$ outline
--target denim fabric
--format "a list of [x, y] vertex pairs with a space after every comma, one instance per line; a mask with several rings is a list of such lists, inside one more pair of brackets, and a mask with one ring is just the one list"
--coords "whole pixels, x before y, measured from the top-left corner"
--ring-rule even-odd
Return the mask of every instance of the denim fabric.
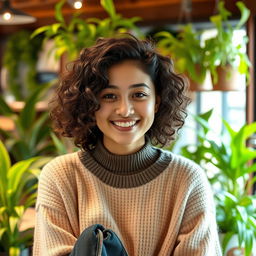
[[[85, 229], [79, 237], [72, 251], [68, 256], [128, 256], [127, 252], [123, 246], [121, 241], [118, 237], [112, 230], [106, 229], [101, 225], [95, 224]], [[100, 231], [103, 235], [103, 239], [100, 239]]]

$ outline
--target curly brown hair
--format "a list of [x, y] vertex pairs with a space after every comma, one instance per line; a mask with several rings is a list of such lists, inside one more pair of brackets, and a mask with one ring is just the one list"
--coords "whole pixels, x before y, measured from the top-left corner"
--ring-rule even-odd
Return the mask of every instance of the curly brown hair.
[[51, 102], [52, 106], [50, 114], [54, 124], [54, 128], [56, 132], [63, 136], [73, 138], [75, 145], [85, 150], [91, 150], [102, 136], [102, 132], [96, 127], [95, 112], [101, 107], [97, 99], [100, 92], [108, 86], [108, 69], [113, 65], [121, 62], [125, 60], [138, 60], [143, 66], [146, 72], [151, 78], [155, 86], [156, 94], [160, 97], [161, 101], [153, 123], [151, 127], [146, 134], [152, 144], [162, 146], [166, 145], [175, 138], [176, 132], [183, 126], [186, 115], [186, 109], [189, 99], [186, 95], [186, 84], [182, 76], [175, 74], [173, 70], [173, 65], [171, 59], [158, 53], [152, 40], [140, 40], [130, 35], [129, 36], [114, 38], [102, 38], [98, 39], [95, 45], [82, 51], [78, 59], [71, 63], [70, 67], [63, 76], [55, 95]]

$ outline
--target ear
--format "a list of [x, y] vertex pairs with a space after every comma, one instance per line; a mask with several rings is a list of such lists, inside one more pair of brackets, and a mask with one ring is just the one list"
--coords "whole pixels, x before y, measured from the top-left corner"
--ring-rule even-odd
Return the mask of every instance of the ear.
[[156, 96], [155, 109], [155, 113], [157, 113], [159, 108], [159, 106], [161, 102], [160, 96]]

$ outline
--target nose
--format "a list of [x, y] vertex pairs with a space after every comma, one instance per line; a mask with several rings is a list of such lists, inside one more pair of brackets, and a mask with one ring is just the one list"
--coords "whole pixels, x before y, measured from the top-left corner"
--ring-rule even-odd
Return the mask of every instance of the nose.
[[118, 103], [116, 110], [116, 114], [117, 114], [123, 117], [127, 117], [133, 114], [134, 114], [134, 110], [133, 105], [129, 100], [124, 99], [119, 102]]

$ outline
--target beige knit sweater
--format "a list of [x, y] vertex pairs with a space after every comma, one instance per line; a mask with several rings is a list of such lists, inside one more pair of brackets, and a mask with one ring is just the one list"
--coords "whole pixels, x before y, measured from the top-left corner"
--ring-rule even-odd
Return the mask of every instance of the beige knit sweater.
[[87, 227], [97, 223], [114, 230], [123, 242], [130, 256], [221, 256], [215, 219], [215, 208], [210, 187], [203, 171], [194, 163], [180, 156], [146, 145], [140, 152], [129, 156], [114, 156], [101, 147], [92, 154], [81, 151], [58, 157], [45, 166], [41, 174], [36, 208], [37, 212], [34, 240], [33, 256], [59, 256], [69, 254], [81, 232]]

